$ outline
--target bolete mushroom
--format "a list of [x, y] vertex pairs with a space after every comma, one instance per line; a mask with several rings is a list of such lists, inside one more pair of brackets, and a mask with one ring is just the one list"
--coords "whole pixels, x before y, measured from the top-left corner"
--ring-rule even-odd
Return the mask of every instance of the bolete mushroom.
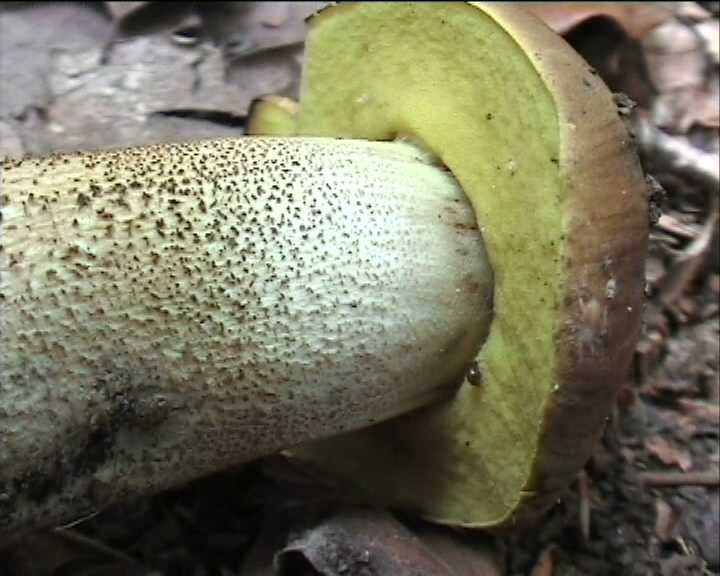
[[634, 147], [606, 86], [591, 68], [559, 36], [521, 8], [498, 3], [345, 3], [327, 8], [310, 19], [299, 109], [282, 100], [265, 100], [255, 108], [251, 128], [276, 133], [385, 140], [406, 134], [433, 151], [454, 174], [473, 205], [495, 276], [494, 316], [489, 336], [467, 378], [451, 400], [357, 433], [320, 442], [295, 453], [349, 478], [368, 493], [390, 505], [412, 509], [437, 522], [468, 527], [498, 527], [547, 510], [587, 460], [602, 431], [629, 364], [640, 329], [648, 223], [646, 186]]
[[297, 102], [287, 97], [272, 95], [267, 95], [256, 99], [252, 102], [248, 113], [248, 119], [245, 132], [250, 135], [281, 136], [289, 136], [295, 134], [296, 118], [299, 107]]
[[411, 144], [335, 140], [240, 138], [7, 162], [3, 172], [0, 359], [0, 524], [2, 528], [64, 519], [120, 499], [157, 490], [306, 441], [369, 425], [450, 395], [484, 340], [491, 319], [492, 277], [472, 209], [452, 176]]
[[173, 486], [212, 471], [305, 443], [293, 453], [343, 475], [384, 503], [409, 508], [439, 522], [475, 527], [500, 525], [524, 512], [544, 509], [584, 463], [602, 429], [639, 329], [648, 216], [643, 176], [632, 145], [605, 86], [561, 39], [521, 9], [501, 5], [360, 3], [329, 7], [311, 19], [299, 106], [279, 99], [255, 108], [254, 128], [288, 137], [230, 139], [64, 155], [3, 165], [0, 211], [0, 533], [69, 519], [129, 496]]

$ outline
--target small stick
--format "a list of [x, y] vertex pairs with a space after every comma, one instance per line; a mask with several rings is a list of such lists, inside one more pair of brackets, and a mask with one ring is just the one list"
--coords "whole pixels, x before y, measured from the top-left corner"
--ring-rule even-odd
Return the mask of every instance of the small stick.
[[585, 543], [588, 543], [590, 539], [590, 530], [591, 512], [588, 483], [588, 478], [585, 470], [581, 470], [578, 475], [578, 484], [580, 499], [579, 513], [582, 536]]
[[94, 551], [104, 556], [110, 557], [128, 564], [135, 566], [139, 565], [138, 560], [129, 555], [106, 544], [96, 539], [83, 534], [72, 529], [64, 528], [58, 528], [51, 531], [56, 535], [69, 541]]
[[716, 189], [720, 180], [720, 173], [717, 155], [705, 152], [694, 147], [684, 138], [672, 136], [655, 127], [648, 121], [640, 118], [635, 127], [639, 148], [644, 156], [652, 158], [654, 162], [667, 170], [671, 170], [683, 176], [698, 180], [712, 190]]
[[720, 486], [720, 470], [703, 470], [705, 471], [682, 472], [641, 472], [637, 476], [638, 481], [645, 486], [654, 487], [693, 486], [702, 486], [715, 487]]

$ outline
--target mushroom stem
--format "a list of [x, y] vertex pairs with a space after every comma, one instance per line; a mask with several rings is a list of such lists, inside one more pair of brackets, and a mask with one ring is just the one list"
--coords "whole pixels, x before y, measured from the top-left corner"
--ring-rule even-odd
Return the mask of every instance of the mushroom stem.
[[370, 425], [450, 396], [484, 341], [490, 324], [493, 280], [474, 213], [456, 181], [427, 154], [408, 144], [310, 138], [240, 138], [67, 155], [5, 163], [2, 174], [0, 236], [0, 532], [65, 521], [134, 495], [156, 491], [311, 440]]

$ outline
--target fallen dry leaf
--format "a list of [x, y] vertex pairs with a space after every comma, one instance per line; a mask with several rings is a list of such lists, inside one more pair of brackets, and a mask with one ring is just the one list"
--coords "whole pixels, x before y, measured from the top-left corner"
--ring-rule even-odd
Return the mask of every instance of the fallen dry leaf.
[[[720, 492], [716, 489], [710, 492], [707, 507], [691, 506], [685, 509], [681, 524], [679, 528], [684, 539], [694, 542], [699, 549], [699, 555], [706, 563], [709, 570], [704, 573], [716, 573], [720, 568]], [[720, 472], [716, 470], [715, 477], [718, 481], [715, 485], [720, 485]]]
[[103, 3], [108, 11], [114, 19], [119, 20], [151, 3], [146, 1], [107, 1]]
[[675, 554], [667, 558], [663, 558], [659, 561], [660, 569], [660, 576], [686, 576], [692, 574], [702, 574], [702, 560], [696, 556], [679, 554]]
[[[19, 574], [37, 576], [120, 576], [140, 573], [141, 565], [134, 559], [119, 551], [103, 545], [86, 537], [70, 538], [58, 531], [37, 532], [25, 537], [24, 545], [20, 547], [3, 562], [0, 562], [0, 574]], [[5, 571], [10, 565], [9, 571]]]
[[290, 7], [287, 2], [260, 2], [261, 7], [258, 19], [262, 25], [274, 28], [281, 26], [287, 21], [290, 15]]
[[[52, 69], [52, 54], [71, 53], [90, 49], [107, 40], [111, 36], [112, 25], [102, 13], [84, 3], [74, 2], [37, 2], [30, 8], [6, 9], [0, 12], [0, 119], [12, 118], [20, 121], [37, 111], [42, 111], [48, 104], [51, 98], [47, 85], [48, 78]], [[32, 152], [26, 141], [27, 151]], [[32, 18], [27, 16], [28, 11], [32, 14]]]
[[657, 125], [676, 133], [686, 134], [694, 125], [717, 128], [719, 123], [717, 79], [707, 73], [709, 63], [717, 64], [720, 57], [718, 46], [720, 42], [717, 21], [706, 10], [694, 3], [650, 3], [593, 3], [527, 3], [525, 7], [566, 38], [581, 55], [596, 68], [613, 90], [625, 92], [652, 111], [653, 120]]
[[216, 46], [221, 47], [228, 58], [254, 54], [260, 51], [303, 42], [307, 31], [305, 19], [328, 3], [326, 2], [228, 2], [180, 3], [172, 10], [167, 10], [166, 5], [160, 2], [106, 2], [106, 7], [116, 19], [116, 39], [167, 32], [177, 36], [178, 30], [189, 28], [189, 22], [193, 23], [192, 28], [197, 30], [197, 35], [211, 40]]
[[667, 543], [673, 538], [673, 531], [679, 518], [675, 511], [668, 503], [658, 497], [655, 502], [656, 517], [655, 526], [655, 533], [661, 543]]
[[[705, 84], [699, 85], [690, 85], [677, 90], [661, 93], [656, 97], [651, 106], [651, 114], [654, 124], [674, 134], [686, 134], [695, 126], [717, 129], [720, 125], [720, 111], [718, 104], [720, 98], [717, 85], [717, 78]], [[713, 158], [717, 160], [717, 154]]]
[[667, 5], [669, 9], [671, 9], [676, 16], [690, 20], [697, 21], [702, 21], [712, 17], [714, 15], [698, 2], [690, 1], [678, 1], [676, 2], [668, 2]]
[[275, 558], [276, 569], [280, 575], [295, 574], [298, 567], [309, 566], [322, 576], [343, 576], [347, 574], [371, 574], [375, 576], [415, 576], [419, 574], [438, 576], [499, 576], [503, 573], [497, 562], [497, 554], [486, 542], [483, 546], [476, 542], [473, 547], [460, 551], [463, 545], [459, 541], [452, 544], [448, 536], [441, 539], [433, 536], [433, 546], [428, 546], [421, 537], [413, 533], [387, 513], [371, 511], [347, 511], [335, 515], [292, 539]]
[[650, 77], [655, 87], [661, 92], [665, 92], [691, 86], [697, 86], [703, 84], [705, 63], [704, 52], [701, 40], [691, 27], [676, 20], [670, 20], [653, 29], [643, 41]]
[[672, 14], [666, 9], [648, 4], [632, 3], [594, 3], [532, 3], [523, 5], [564, 37], [575, 49], [600, 75], [613, 91], [625, 93], [642, 106], [648, 106], [655, 98], [655, 91], [649, 78], [647, 67], [642, 51], [641, 40], [653, 28], [672, 18]]
[[644, 156], [654, 165], [662, 166], [664, 170], [671, 171], [682, 177], [702, 182], [712, 190], [716, 190], [720, 180], [720, 166], [718, 162], [718, 154], [707, 152], [693, 146], [687, 138], [679, 136], [672, 136], [655, 127], [648, 119], [639, 117], [635, 125], [635, 131], [638, 143]]
[[677, 437], [689, 443], [698, 430], [697, 421], [689, 415], [681, 413], [675, 413], [672, 417], [674, 423], [674, 427]]
[[701, 232], [696, 237], [676, 258], [659, 285], [660, 295], [660, 300], [666, 308], [673, 309], [688, 289], [705, 264], [713, 242], [713, 238], [717, 238], [717, 225], [720, 214], [718, 210], [720, 202], [716, 193], [711, 196], [711, 203], [709, 214]]
[[670, 466], [676, 466], [684, 471], [688, 471], [692, 466], [692, 461], [690, 453], [686, 450], [675, 445], [661, 436], [655, 435], [645, 440], [645, 449], [664, 464]]
[[656, 226], [657, 229], [667, 232], [679, 238], [686, 240], [692, 240], [699, 234], [700, 230], [698, 226], [684, 223], [671, 214], [662, 214]]
[[685, 414], [692, 416], [702, 421], [720, 426], [720, 407], [717, 403], [681, 398], [678, 403]]
[[[667, 346], [668, 337], [667, 330], [667, 320], [653, 303], [648, 303], [645, 316], [646, 327], [646, 334], [636, 345], [634, 364], [635, 380], [641, 385], [640, 394], [653, 396], [657, 392], [655, 382], [650, 381], [650, 377], [657, 367], [661, 357]], [[634, 400], [634, 396], [630, 396], [626, 391], [622, 400], [630, 401]]]
[[505, 573], [500, 553], [495, 547], [492, 539], [479, 533], [469, 534], [440, 527], [423, 524], [423, 527], [414, 527], [414, 533], [422, 540], [423, 544], [438, 557], [443, 559], [453, 569], [456, 576], [500, 576]]
[[720, 63], [720, 27], [717, 20], [709, 19], [696, 25], [694, 30], [698, 33], [705, 43], [705, 48], [712, 61], [716, 64]]
[[263, 518], [261, 529], [239, 572], [245, 576], [293, 576], [297, 574], [330, 575], [370, 574], [374, 576], [398, 575], [469, 576], [500, 576], [504, 574], [503, 560], [495, 538], [480, 533], [455, 530], [417, 521], [408, 527], [388, 513], [366, 509], [361, 502], [313, 467], [278, 455], [263, 462], [263, 475], [275, 488], [270, 491], [271, 502]]
[[[190, 48], [176, 45], [164, 36], [141, 36], [116, 45], [108, 61], [102, 64], [102, 49], [98, 48], [85, 52], [58, 55], [48, 83], [54, 97], [47, 114], [49, 123], [48, 137], [53, 150], [60, 150], [146, 144], [174, 139], [233, 136], [242, 134], [242, 120], [251, 102], [260, 94], [285, 91], [296, 82], [299, 73], [290, 56], [278, 55], [273, 58], [250, 59], [234, 65], [233, 74], [229, 76], [221, 49], [208, 44]], [[186, 131], [171, 125], [167, 118], [185, 119]], [[223, 122], [213, 121], [218, 117], [224, 118]]]
[[114, 26], [113, 43], [127, 38], [168, 32], [183, 26], [183, 22], [190, 17], [197, 16], [196, 8], [193, 3], [185, 2], [178, 3], [170, 10], [162, 2], [111, 2], [105, 4], [114, 19]]
[[630, 37], [637, 39], [641, 39], [653, 29], [672, 18], [672, 12], [666, 8], [652, 3], [619, 3], [597, 2], [578, 2], [558, 3], [554, 2], [532, 3], [523, 4], [525, 8], [539, 17], [558, 33], [564, 34], [586, 21], [593, 18], [608, 18], [617, 22]]
[[532, 570], [530, 576], [553, 576], [554, 570], [556, 547], [555, 545], [550, 545], [543, 550]]
[[[697, 29], [699, 25], [691, 26], [687, 22], [672, 19], [653, 29], [642, 42], [644, 55], [647, 62], [649, 77], [658, 94], [652, 106], [652, 118], [658, 126], [680, 134], [687, 133], [692, 126], [718, 127], [720, 123], [720, 107], [718, 103], [717, 81], [707, 76], [708, 62], [715, 59], [712, 34], [706, 40]], [[713, 28], [718, 29], [716, 20]], [[706, 32], [706, 26], [699, 29]]]
[[307, 33], [306, 18], [327, 4], [327, 2], [253, 2], [241, 3], [237, 2], [199, 3], [200, 14], [209, 35], [219, 46], [225, 46], [234, 58], [255, 54], [260, 51], [303, 42]]

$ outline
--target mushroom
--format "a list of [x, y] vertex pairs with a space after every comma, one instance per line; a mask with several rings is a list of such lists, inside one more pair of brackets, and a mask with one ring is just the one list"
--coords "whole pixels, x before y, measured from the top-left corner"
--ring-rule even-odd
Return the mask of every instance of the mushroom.
[[322, 139], [239, 138], [7, 162], [3, 173], [0, 362], [0, 527], [65, 520], [130, 496], [148, 493], [310, 440], [370, 425], [450, 395], [484, 340], [491, 320], [492, 276], [473, 211], [453, 177], [413, 144]]
[[297, 113], [299, 109], [298, 103], [290, 98], [276, 95], [268, 95], [255, 99], [251, 104], [248, 113], [248, 119], [245, 132], [250, 135], [281, 136], [289, 136], [294, 134]]
[[121, 499], [174, 486], [213, 471], [283, 450], [327, 468], [383, 503], [413, 510], [437, 522], [473, 527], [498, 526], [546, 509], [586, 460], [603, 427], [639, 333], [648, 219], [644, 180], [634, 149], [606, 87], [563, 41], [522, 9], [502, 5], [357, 3], [329, 7], [311, 19], [299, 104], [271, 98], [254, 108], [253, 129], [286, 137], [250, 137], [62, 155], [5, 163], [2, 174], [0, 236], [0, 533], [71, 519]]
[[[250, 127], [286, 134], [386, 140], [405, 134], [433, 152], [452, 172], [473, 205], [494, 274], [494, 316], [488, 337], [466, 379], [452, 399], [365, 430], [313, 444], [293, 453], [352, 481], [359, 488], [388, 505], [409, 509], [437, 522], [476, 528], [500, 527], [531, 520], [554, 503], [588, 459], [601, 434], [631, 360], [641, 325], [648, 229], [647, 189], [635, 150], [610, 93], [594, 70], [559, 36], [521, 8], [501, 3], [345, 3], [327, 8], [310, 19], [299, 109], [279, 99], [258, 104]], [[263, 124], [263, 115], [274, 117]]]

